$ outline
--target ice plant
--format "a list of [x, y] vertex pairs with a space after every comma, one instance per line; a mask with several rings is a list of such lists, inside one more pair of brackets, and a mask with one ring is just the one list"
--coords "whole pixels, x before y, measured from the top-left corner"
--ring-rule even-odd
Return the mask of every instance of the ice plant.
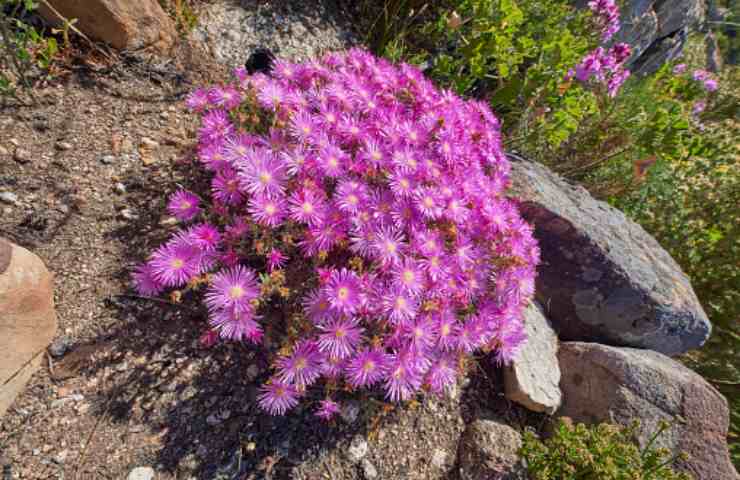
[[[258, 404], [271, 414], [283, 414], [305, 398], [324, 398], [314, 408], [319, 417], [330, 420], [340, 409], [331, 397], [338, 391], [365, 389], [382, 392], [389, 401], [404, 401], [424, 391], [444, 395], [455, 383], [473, 354], [492, 352], [495, 360], [507, 362], [523, 342], [522, 311], [532, 296], [539, 251], [530, 226], [521, 220], [516, 203], [504, 195], [510, 167], [501, 149], [499, 122], [484, 102], [462, 100], [453, 93], [436, 89], [416, 68], [404, 64], [396, 66], [358, 49], [301, 64], [279, 61], [271, 75], [236, 72], [236, 83], [194, 91], [186, 104], [202, 118], [197, 151], [201, 169], [210, 177], [210, 189], [197, 196], [182, 189], [173, 196], [168, 209], [185, 225], [134, 272], [133, 279], [141, 295], [157, 295], [168, 289], [201, 292], [209, 314], [205, 344], [210, 345], [219, 339], [252, 343], [274, 355], [273, 375], [259, 393]], [[629, 53], [617, 45], [593, 61], [620, 63]], [[600, 75], [603, 70], [583, 64], [581, 76]], [[323, 396], [308, 391], [325, 388]]]

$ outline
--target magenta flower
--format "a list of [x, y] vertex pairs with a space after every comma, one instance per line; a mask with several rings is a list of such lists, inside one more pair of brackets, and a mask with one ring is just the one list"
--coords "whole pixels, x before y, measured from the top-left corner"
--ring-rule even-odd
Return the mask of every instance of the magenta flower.
[[251, 311], [254, 308], [251, 302], [259, 296], [260, 291], [255, 274], [252, 270], [242, 266], [236, 266], [236, 267], [226, 270], [220, 272], [213, 277], [205, 299], [207, 305], [211, 311], [230, 309], [241, 312]]
[[323, 420], [328, 421], [334, 418], [341, 410], [340, 405], [336, 402], [328, 398], [321, 401], [319, 407], [316, 412], [315, 415]]
[[687, 65], [683, 63], [681, 64], [675, 65], [673, 69], [673, 74], [678, 75], [682, 74], [683, 73], [687, 70]]
[[272, 415], [283, 415], [286, 411], [291, 409], [298, 404], [298, 393], [295, 387], [285, 382], [273, 378], [269, 383], [263, 386], [260, 393], [257, 398], [260, 407]]
[[705, 89], [709, 92], [713, 92], [717, 90], [719, 85], [717, 81], [718, 80], [716, 80], [712, 78], [707, 78], [704, 82], [703, 84]]
[[290, 356], [280, 358], [277, 362], [279, 377], [283, 382], [294, 384], [299, 387], [305, 387], [314, 383], [318, 378], [320, 374], [320, 366], [323, 361], [323, 355], [319, 352], [316, 343], [304, 340], [298, 343]]
[[320, 195], [313, 190], [305, 189], [293, 193], [289, 200], [290, 206], [290, 218], [298, 222], [302, 222], [312, 226], [316, 226], [320, 223], [325, 207], [323, 199]]
[[441, 394], [450, 388], [455, 384], [458, 375], [457, 360], [453, 355], [449, 354], [443, 354], [433, 362], [427, 373], [425, 381], [429, 386], [430, 390], [435, 393]]
[[318, 338], [318, 347], [320, 351], [327, 354], [331, 357], [342, 359], [349, 357], [354, 351], [360, 341], [363, 330], [354, 320], [348, 319], [336, 319], [331, 319], [325, 324], [320, 326], [321, 333]]
[[280, 250], [273, 248], [269, 253], [267, 259], [268, 270], [271, 272], [283, 267], [288, 259]]
[[249, 211], [255, 222], [266, 227], [275, 228], [283, 222], [286, 216], [286, 203], [280, 195], [268, 195], [257, 195], [253, 196], [249, 203]]
[[355, 273], [345, 269], [339, 271], [334, 271], [328, 283], [325, 288], [326, 296], [330, 304], [332, 309], [339, 313], [349, 315], [355, 313], [362, 304], [362, 298], [361, 285], [359, 279]]
[[348, 382], [355, 388], [368, 387], [377, 383], [383, 379], [386, 374], [388, 365], [388, 356], [380, 350], [375, 349], [373, 350], [364, 350], [350, 360], [345, 369]]
[[263, 334], [263, 330], [260, 324], [256, 321], [254, 313], [252, 309], [242, 311], [233, 309], [225, 309], [211, 312], [209, 319], [209, 323], [214, 330], [218, 332], [221, 337], [228, 340], [239, 341], [248, 341], [255, 344], [259, 344], [262, 339]]
[[195, 246], [188, 244], [184, 244], [179, 243], [166, 244], [155, 252], [149, 261], [150, 271], [156, 281], [162, 285], [169, 287], [180, 287], [184, 285], [194, 277], [200, 273], [200, 265], [201, 253]]
[[239, 177], [246, 191], [252, 194], [282, 194], [284, 189], [285, 173], [284, 164], [267, 151], [261, 150], [253, 150], [248, 161], [239, 165]]
[[175, 216], [178, 220], [185, 221], [190, 221], [202, 211], [199, 206], [200, 202], [200, 198], [194, 194], [185, 190], [179, 190], [170, 197], [168, 205], [168, 210], [171, 215]]
[[419, 389], [422, 383], [422, 379], [416, 363], [416, 359], [408, 354], [400, 353], [392, 356], [388, 366], [388, 373], [385, 384], [386, 398], [395, 402], [409, 400]]
[[136, 268], [132, 276], [137, 293], [143, 296], [155, 296], [159, 294], [164, 290], [164, 286], [156, 277], [154, 268], [148, 264], [142, 264]]
[[412, 259], [408, 258], [395, 267], [393, 273], [395, 285], [404, 291], [414, 296], [420, 294], [424, 285], [424, 279], [422, 270], [419, 267]]

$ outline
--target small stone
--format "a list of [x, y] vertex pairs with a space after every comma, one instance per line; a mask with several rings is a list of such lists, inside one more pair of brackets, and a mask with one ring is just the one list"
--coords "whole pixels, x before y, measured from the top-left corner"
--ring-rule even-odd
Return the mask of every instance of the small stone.
[[55, 340], [49, 347], [49, 352], [53, 358], [57, 358], [62, 357], [71, 347], [73, 343], [71, 338], [65, 335], [63, 335]]
[[127, 480], [153, 480], [155, 477], [155, 471], [150, 467], [137, 467], [132, 470], [127, 477]]
[[141, 146], [144, 147], [151, 148], [151, 149], [159, 147], [159, 143], [147, 137], [142, 137], [141, 142]]
[[34, 448], [32, 451], [32, 455], [35, 456], [36, 456], [40, 455], [41, 451], [39, 448]]
[[178, 221], [176, 217], [166, 217], [158, 223], [162, 226], [172, 226], [177, 225]]
[[64, 141], [56, 143], [56, 147], [57, 149], [63, 151], [71, 150], [74, 147], [71, 143]]
[[56, 454], [52, 459], [53, 462], [60, 465], [65, 463], [66, 460], [69, 454], [69, 451], [65, 449]]
[[17, 195], [11, 192], [0, 192], [0, 201], [4, 202], [5, 203], [13, 205], [17, 205], [18, 203], [18, 199]]
[[260, 372], [259, 367], [255, 364], [251, 364], [247, 369], [246, 373], [248, 381], [254, 381], [258, 376]]
[[357, 419], [360, 411], [360, 407], [358, 402], [350, 400], [351, 401], [346, 402], [340, 412], [341, 417], [345, 422], [350, 424], [354, 423]]
[[0, 156], [5, 156], [9, 155], [9, 152], [6, 147], [0, 146]]
[[363, 437], [358, 435], [353, 438], [347, 451], [349, 459], [354, 463], [358, 463], [367, 455], [369, 448], [367, 441]]
[[126, 193], [126, 188], [124, 184], [120, 182], [118, 182], [114, 184], [114, 191], [118, 194], [122, 195]]
[[206, 419], [207, 424], [211, 426], [215, 426], [223, 422], [222, 421], [221, 417], [216, 413], [212, 413], [214, 414], [209, 415]]
[[21, 148], [16, 148], [14, 155], [14, 160], [19, 163], [23, 164], [30, 163], [33, 158], [30, 152], [26, 150]]
[[376, 467], [367, 459], [362, 459], [362, 468], [363, 474], [365, 479], [369, 480], [373, 480], [378, 477], [378, 473]]
[[100, 158], [100, 162], [107, 165], [112, 164], [116, 161], [116, 157], [113, 155], [104, 155]]
[[432, 465], [440, 469], [444, 469], [446, 465], [447, 461], [447, 456], [448, 458], [447, 452], [441, 449], [435, 449], [433, 453], [431, 461]]
[[119, 215], [122, 219], [129, 220], [134, 220], [138, 219], [138, 214], [137, 216], [134, 212], [127, 208], [123, 208], [119, 213]]

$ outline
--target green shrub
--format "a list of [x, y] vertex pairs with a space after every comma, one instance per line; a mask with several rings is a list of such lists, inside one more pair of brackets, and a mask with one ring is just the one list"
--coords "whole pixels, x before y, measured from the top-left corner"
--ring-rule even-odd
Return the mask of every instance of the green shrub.
[[655, 441], [669, 426], [663, 423], [645, 447], [641, 449], [633, 440], [637, 424], [625, 428], [605, 423], [590, 427], [583, 424], [572, 425], [561, 420], [552, 436], [543, 441], [530, 431], [525, 432], [521, 454], [525, 460], [531, 480], [690, 480], [692, 477], [685, 473], [676, 473], [670, 466], [676, 459], [667, 450], [653, 447]]
[[[32, 0], [0, 0], [0, 96], [11, 96], [17, 98], [17, 93], [19, 86], [24, 88], [33, 97], [31, 73], [34, 68], [38, 69], [43, 73], [48, 71], [55, 57], [59, 51], [59, 46], [55, 37], [45, 35], [44, 31], [37, 28], [23, 20], [33, 13], [39, 5]], [[67, 31], [73, 22], [67, 22], [61, 32], [66, 43], [68, 41]]]

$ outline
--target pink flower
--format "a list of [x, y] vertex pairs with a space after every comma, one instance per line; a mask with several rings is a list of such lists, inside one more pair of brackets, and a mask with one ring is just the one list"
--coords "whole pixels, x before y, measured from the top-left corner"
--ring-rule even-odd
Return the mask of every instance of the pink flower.
[[236, 267], [226, 270], [220, 272], [214, 276], [205, 298], [206, 302], [210, 310], [214, 311], [226, 309], [233, 309], [237, 311], [244, 312], [250, 311], [254, 308], [251, 302], [257, 298], [260, 292], [254, 271], [242, 266], [236, 266]]
[[345, 269], [333, 272], [331, 278], [325, 288], [325, 292], [332, 309], [341, 314], [350, 315], [357, 311], [362, 302], [362, 298], [361, 285], [359, 279], [355, 273]]
[[191, 220], [198, 215], [201, 211], [199, 206], [200, 202], [200, 198], [194, 194], [185, 190], [179, 190], [170, 197], [168, 205], [168, 210], [171, 215], [175, 216], [178, 220], [185, 221]]
[[268, 384], [263, 386], [260, 393], [257, 398], [259, 404], [262, 409], [273, 415], [283, 415], [286, 411], [291, 409], [298, 404], [298, 393], [295, 387], [285, 382], [273, 378]]
[[319, 407], [316, 412], [315, 415], [323, 420], [328, 421], [335, 417], [341, 410], [340, 405], [336, 402], [330, 399], [326, 399], [321, 401]]

